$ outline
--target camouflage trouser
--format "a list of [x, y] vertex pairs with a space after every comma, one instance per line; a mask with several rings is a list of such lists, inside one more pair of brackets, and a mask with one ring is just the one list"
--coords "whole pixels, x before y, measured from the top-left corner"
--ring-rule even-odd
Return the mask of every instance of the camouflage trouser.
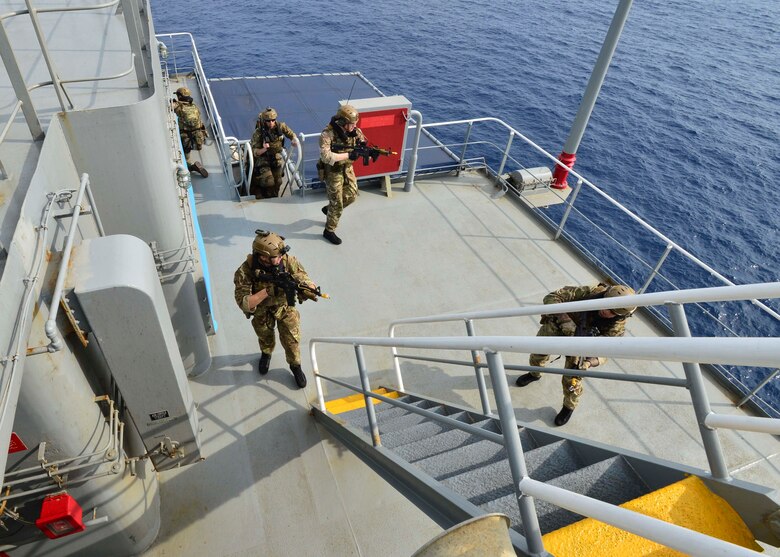
[[293, 307], [284, 305], [273, 308], [267, 308], [263, 313], [255, 314], [251, 322], [257, 336], [260, 349], [264, 354], [271, 354], [275, 346], [275, 338], [274, 329], [278, 324], [280, 342], [284, 349], [287, 363], [300, 365], [300, 313]]
[[253, 176], [250, 187], [250, 195], [254, 195], [258, 199], [263, 198], [278, 197], [283, 177], [283, 166], [284, 160], [280, 153], [276, 153], [275, 158], [276, 164], [272, 165], [266, 156], [262, 155], [255, 159], [255, 167]]
[[352, 164], [347, 164], [336, 166], [326, 166], [326, 185], [329, 204], [326, 224], [325, 229], [332, 232], [336, 229], [344, 208], [345, 208], [354, 202], [358, 194], [357, 181]]
[[[582, 381], [582, 377], [562, 375], [563, 406], [573, 410], [577, 406], [583, 390]], [[538, 331], [537, 336], [565, 336], [560, 330], [556, 322], [551, 321], [542, 325]], [[552, 360], [552, 356], [539, 354], [531, 354], [529, 358], [529, 365], [534, 366], [544, 366]], [[564, 369], [578, 369], [578, 357], [567, 356], [565, 362]], [[542, 374], [535, 372], [530, 373], [535, 377], [541, 377]]]
[[185, 155], [186, 161], [189, 167], [193, 162], [191, 153], [192, 149], [200, 151], [205, 141], [205, 132], [202, 130], [187, 131], [189, 130], [180, 130], [180, 136]]

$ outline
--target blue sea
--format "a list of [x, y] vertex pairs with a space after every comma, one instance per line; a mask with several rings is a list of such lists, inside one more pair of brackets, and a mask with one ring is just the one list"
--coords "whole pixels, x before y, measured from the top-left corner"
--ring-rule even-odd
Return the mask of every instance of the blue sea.
[[[780, 211], [780, 96], [780, 3], [763, 0], [645, 0], [635, 1], [578, 153], [575, 169], [673, 240], [735, 283], [780, 281], [780, 257], [777, 250]], [[157, 33], [185, 31], [193, 33], [208, 77], [223, 77], [359, 71], [387, 94], [404, 94], [429, 122], [492, 116], [501, 118], [554, 155], [561, 151], [618, 1], [577, 0], [512, 2], [399, 0], [388, 2], [296, 0], [263, 4], [242, 0], [228, 2], [151, 0]], [[663, 252], [664, 243], [645, 235], [585, 189], [576, 202], [585, 215], [573, 217], [567, 227], [573, 234], [593, 238], [592, 255], [606, 261], [610, 270], [636, 287], [641, 286], [650, 269]], [[694, 308], [690, 317], [694, 334], [709, 334], [727, 329], [747, 336], [780, 336], [779, 322], [745, 304]], [[680, 288], [720, 284], [708, 274], [673, 254], [664, 266], [665, 277]], [[747, 388], [756, 385], [771, 369], [729, 369]], [[780, 410], [779, 377], [760, 393], [771, 405]], [[605, 233], [626, 240], [627, 251], [618, 254]], [[658, 279], [649, 290], [670, 287]], [[635, 262], [630, 253], [641, 253], [645, 263]], [[780, 311], [776, 299], [767, 304]], [[554, 208], [548, 217], [560, 219]]]

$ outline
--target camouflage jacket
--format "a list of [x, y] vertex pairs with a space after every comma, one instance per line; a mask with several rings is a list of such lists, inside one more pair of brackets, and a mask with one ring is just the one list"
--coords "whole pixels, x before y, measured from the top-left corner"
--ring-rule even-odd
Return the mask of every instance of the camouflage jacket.
[[[338, 134], [330, 123], [322, 132], [319, 139], [320, 153], [320, 158], [325, 164], [333, 166], [348, 165], [352, 165], [354, 161], [348, 159], [345, 161], [336, 161], [333, 155], [332, 144], [345, 145], [351, 148], [355, 146], [358, 141], [366, 141], [366, 138], [362, 131], [358, 128], [355, 129], [356, 133], [355, 136], [348, 136], [342, 141]], [[337, 152], [345, 152], [343, 151], [334, 151]]]
[[[568, 314], [577, 326], [577, 335], [619, 337], [624, 335], [625, 329], [626, 317], [617, 317], [609, 319], [600, 318], [598, 311], [588, 311], [586, 312], [569, 312]], [[550, 293], [542, 299], [544, 304], [562, 303], [601, 298], [610, 286], [600, 283], [595, 286], [566, 286]], [[542, 323], [557, 322], [557, 314], [542, 315]], [[607, 357], [597, 357], [599, 366], [607, 362]]]
[[174, 111], [179, 120], [179, 126], [182, 131], [196, 131], [204, 128], [198, 107], [191, 102], [178, 101], [174, 103]]
[[[257, 126], [251, 139], [251, 145], [252, 149], [262, 149], [265, 142], [269, 143], [269, 148], [265, 155], [275, 155], [281, 152], [284, 146], [284, 138], [285, 136], [291, 140], [295, 138], [293, 130], [283, 122], [277, 121], [276, 125], [273, 129], [265, 128], [265, 135], [262, 126]], [[267, 136], [264, 141], [264, 135]]]
[[[568, 314], [578, 327], [582, 334], [598, 333], [598, 336], [618, 337], [624, 335], [626, 318], [617, 317], [610, 319], [599, 318], [598, 311], [589, 311], [587, 312], [569, 312]], [[562, 303], [601, 298], [609, 286], [601, 283], [595, 286], [566, 286], [548, 294], [543, 300], [544, 304]], [[543, 323], [553, 319], [554, 315], [545, 315], [542, 319]]]
[[[282, 289], [275, 287], [271, 288], [273, 294], [264, 300], [251, 312], [248, 307], [247, 297], [269, 286], [273, 286], [271, 282], [263, 281], [256, 278], [264, 272], [259, 269], [253, 269], [253, 257], [251, 253], [234, 274], [235, 300], [243, 312], [257, 314], [276, 307], [288, 305], [286, 296]], [[305, 270], [296, 257], [286, 254], [282, 256], [280, 265], [282, 270], [291, 274], [296, 281], [306, 284], [313, 284]]]

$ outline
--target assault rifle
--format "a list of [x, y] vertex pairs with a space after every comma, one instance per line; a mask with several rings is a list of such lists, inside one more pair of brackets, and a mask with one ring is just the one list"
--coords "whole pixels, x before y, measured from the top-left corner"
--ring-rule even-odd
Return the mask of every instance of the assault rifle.
[[[586, 326], [587, 316], [587, 312], [582, 312], [579, 317], [576, 327], [575, 336], [586, 337], [600, 336], [600, 331], [598, 327], [594, 326], [588, 327]], [[581, 369], [582, 364], [590, 357], [586, 356], [579, 356], [576, 360], [576, 369]]]
[[329, 295], [322, 292], [320, 287], [312, 288], [308, 285], [297, 281], [289, 272], [283, 271], [271, 271], [273, 272], [258, 275], [257, 280], [261, 282], [269, 282], [284, 291], [288, 305], [293, 306], [297, 303], [301, 303], [305, 300], [309, 299], [314, 300], [319, 297], [325, 298], [329, 298]]
[[331, 148], [333, 152], [349, 152], [351, 160], [356, 160], [362, 157], [364, 166], [369, 165], [369, 159], [374, 162], [376, 162], [380, 155], [388, 156], [397, 154], [398, 153], [387, 149], [383, 149], [375, 146], [371, 146], [365, 141], [360, 141], [353, 147], [341, 144], [333, 144]]

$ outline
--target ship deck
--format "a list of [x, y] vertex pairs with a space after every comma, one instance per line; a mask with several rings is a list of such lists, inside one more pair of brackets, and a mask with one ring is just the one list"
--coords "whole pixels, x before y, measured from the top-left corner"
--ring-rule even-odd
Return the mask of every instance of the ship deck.
[[[409, 194], [397, 187], [391, 199], [378, 189], [363, 190], [355, 204], [346, 209], [338, 230], [345, 243], [335, 247], [322, 238], [324, 192], [268, 200], [236, 202], [232, 187], [226, 186], [214, 151], [206, 150], [201, 155], [212, 176], [194, 181], [199, 217], [211, 270], [218, 333], [211, 340], [213, 369], [190, 382], [199, 407], [206, 461], [162, 476], [163, 525], [158, 540], [145, 555], [408, 555], [442, 530], [322, 429], [307, 414], [317, 399], [306, 349], [310, 338], [320, 336], [386, 335], [389, 322], [396, 318], [537, 304], [547, 292], [563, 285], [596, 283], [597, 273], [552, 236], [512, 197], [493, 198], [494, 186], [479, 172], [419, 179]], [[233, 302], [232, 274], [247, 255], [257, 227], [281, 233], [310, 275], [332, 298], [301, 306], [304, 368], [310, 383], [303, 391], [296, 388], [279, 346], [274, 353], [269, 374], [261, 378], [255, 368], [259, 350], [251, 326]], [[688, 392], [667, 387], [589, 380], [582, 402], [563, 432], [693, 466], [708, 468]], [[729, 468], [737, 478], [776, 487], [780, 476], [780, 441], [768, 435], [723, 431], [721, 435]], [[481, 408], [472, 369], [407, 361], [402, 365], [406, 390], [475, 409]], [[562, 401], [558, 377], [549, 376], [525, 389], [510, 388], [519, 422], [549, 429]], [[351, 348], [324, 347], [317, 352], [320, 372], [358, 384], [354, 354]], [[682, 364], [647, 361], [612, 360], [604, 369], [683, 378]], [[529, 318], [477, 322], [478, 334], [535, 335], [537, 323]], [[388, 350], [366, 349], [372, 386], [393, 385], [392, 361]], [[463, 334], [462, 323], [402, 328], [397, 334]], [[711, 380], [707, 390], [717, 412], [737, 412], [726, 394]], [[647, 318], [637, 314], [628, 324], [628, 336], [661, 335]], [[504, 355], [507, 363], [527, 363], [526, 355]]]

